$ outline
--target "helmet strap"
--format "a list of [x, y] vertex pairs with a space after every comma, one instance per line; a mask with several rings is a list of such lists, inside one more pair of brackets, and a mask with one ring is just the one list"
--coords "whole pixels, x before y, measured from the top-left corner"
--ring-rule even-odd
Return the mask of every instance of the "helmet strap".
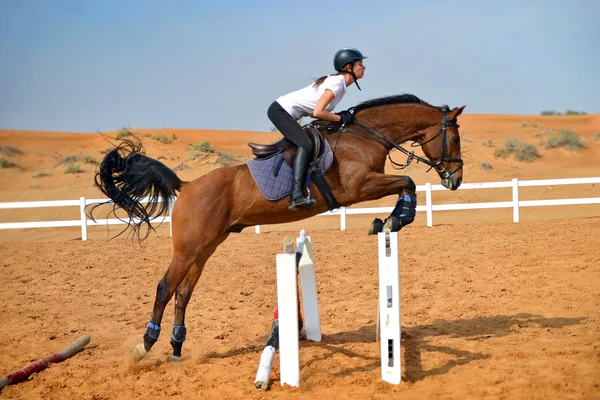
[[343, 70], [344, 73], [350, 73], [353, 78], [354, 82], [358, 89], [362, 91], [358, 83], [358, 80], [353, 70], [354, 64], [356, 61], [351, 63], [351, 70], [350, 72]]
[[352, 71], [351, 73], [354, 80], [354, 82], [358, 89], [362, 91], [362, 90], [359, 85], [358, 82], [357, 78], [354, 72]]

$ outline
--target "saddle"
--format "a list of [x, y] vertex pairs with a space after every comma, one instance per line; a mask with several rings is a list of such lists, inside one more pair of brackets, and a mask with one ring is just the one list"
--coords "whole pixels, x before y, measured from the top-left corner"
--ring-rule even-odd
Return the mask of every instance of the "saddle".
[[[314, 182], [316, 186], [322, 194], [330, 211], [340, 207], [323, 175], [331, 167], [333, 160], [333, 155], [331, 147], [322, 134], [313, 125], [308, 125], [303, 128], [313, 144], [313, 154], [308, 168], [307, 175], [308, 180]], [[272, 171], [268, 174], [273, 178], [278, 177], [284, 161], [287, 165], [289, 171], [293, 170], [293, 163], [296, 153], [296, 146], [288, 140], [284, 138], [277, 142], [270, 144], [261, 144], [253, 142], [249, 142], [248, 144], [256, 158], [248, 162], [248, 164], [255, 164], [267, 162], [271, 163], [270, 159], [272, 159]], [[289, 184], [291, 188], [291, 174]]]
[[[296, 146], [291, 142], [285, 138], [283, 138], [277, 142], [270, 144], [261, 144], [253, 142], [249, 142], [248, 144], [256, 158], [261, 159], [268, 158], [279, 153], [282, 155], [286, 163], [292, 168], [296, 152]], [[325, 138], [314, 126], [308, 125], [303, 128], [313, 144], [313, 154], [311, 161], [315, 160], [319, 157]]]

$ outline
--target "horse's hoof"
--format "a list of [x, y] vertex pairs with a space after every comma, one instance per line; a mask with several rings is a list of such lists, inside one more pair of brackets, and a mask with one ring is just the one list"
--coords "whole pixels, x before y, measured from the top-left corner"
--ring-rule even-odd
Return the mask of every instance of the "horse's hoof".
[[376, 218], [372, 223], [368, 231], [369, 236], [370, 235], [377, 234], [383, 231], [383, 228], [384, 224], [382, 220], [378, 218]]
[[307, 340], [307, 333], [305, 328], [302, 328], [299, 332], [299, 339], [300, 341]]
[[135, 363], [136, 363], [143, 359], [148, 353], [145, 349], [143, 343], [139, 343], [133, 350], [133, 359]]
[[171, 354], [171, 355], [168, 356], [167, 361], [170, 362], [178, 362], [182, 361], [182, 357]]
[[384, 229], [388, 229], [392, 232], [399, 232], [402, 227], [402, 225], [400, 221], [397, 217], [391, 216], [386, 219], [386, 220], [383, 227]]

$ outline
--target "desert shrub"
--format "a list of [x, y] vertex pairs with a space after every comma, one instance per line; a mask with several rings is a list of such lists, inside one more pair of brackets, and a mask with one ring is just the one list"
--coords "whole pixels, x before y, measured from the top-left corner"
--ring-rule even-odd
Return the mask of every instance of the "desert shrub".
[[465, 132], [461, 132], [460, 134], [460, 138], [461, 142], [472, 142], [472, 140], [470, 136]]
[[524, 144], [525, 145], [519, 147], [515, 152], [515, 157], [518, 161], [527, 162], [532, 162], [536, 160], [536, 159], [540, 157], [537, 147], [531, 144]]
[[4, 144], [6, 145], [0, 145], [0, 153], [10, 157], [11, 156], [19, 154], [23, 154], [23, 151], [19, 148], [15, 146], [8, 144]]
[[172, 135], [172, 140], [179, 140], [178, 136], [174, 133]]
[[152, 138], [164, 144], [169, 144], [173, 141], [164, 134], [159, 132], [157, 132], [152, 135]]
[[65, 168], [65, 174], [75, 174], [84, 172], [83, 168], [80, 167], [79, 164], [72, 164]]
[[134, 132], [132, 132], [127, 128], [122, 128], [116, 133], [115, 137], [117, 140], [120, 139], [126, 138], [126, 137], [134, 135]]
[[486, 170], [491, 169], [493, 169], [493, 167], [491, 163], [486, 160], [486, 161], [481, 162], [481, 168]]
[[15, 168], [20, 168], [22, 167], [18, 164], [4, 158], [0, 157], [0, 166], [2, 169]]
[[214, 153], [215, 151], [214, 147], [210, 144], [210, 142], [206, 140], [202, 140], [196, 144], [191, 144], [190, 143], [189, 148], [194, 151], [208, 153]]
[[520, 123], [520, 127], [522, 128], [530, 126], [530, 127], [534, 127], [534, 128], [538, 127], [538, 123], [535, 121], [524, 121]]
[[66, 156], [59, 159], [58, 164], [58, 165], [74, 163], [75, 162], [78, 160], [78, 157], [74, 155], [70, 155], [72, 156]]
[[189, 168], [188, 164], [182, 163], [177, 166], [173, 168], [173, 171], [179, 171], [184, 170]]
[[495, 150], [494, 156], [497, 157], [505, 158], [512, 154], [513, 154], [516, 160], [524, 162], [532, 162], [539, 158], [540, 156], [535, 146], [522, 141], [517, 138], [509, 138], [505, 143], [503, 147]]
[[595, 141], [600, 141], [600, 132], [598, 133], [596, 133], [593, 139]]
[[544, 147], [549, 148], [554, 148], [565, 147], [570, 150], [577, 150], [585, 146], [580, 136], [575, 132], [569, 129], [563, 129], [565, 128], [559, 130], [559, 131], [548, 136], [544, 144]]
[[220, 165], [223, 166], [229, 166], [238, 164], [237, 158], [234, 155], [230, 154], [219, 153], [218, 156], [216, 163]]
[[482, 142], [482, 145], [489, 147], [495, 147], [495, 143], [491, 140], [487, 140], [487, 141]]
[[81, 160], [86, 163], [93, 164], [98, 164], [98, 162], [93, 155], [89, 154], [84, 154], [81, 156]]
[[34, 179], [37, 179], [50, 176], [51, 175], [43, 171], [40, 171], [31, 177]]

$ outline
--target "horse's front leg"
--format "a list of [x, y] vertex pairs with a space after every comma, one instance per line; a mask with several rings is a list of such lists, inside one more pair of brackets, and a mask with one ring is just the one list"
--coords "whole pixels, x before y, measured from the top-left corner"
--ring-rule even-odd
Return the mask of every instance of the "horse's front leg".
[[398, 199], [395, 207], [391, 214], [383, 221], [377, 217], [372, 223], [368, 232], [370, 234], [376, 234], [383, 231], [384, 229], [388, 229], [393, 232], [397, 232], [403, 227], [413, 222], [416, 214], [416, 186], [413, 180], [407, 176], [403, 176], [389, 175], [377, 173], [370, 173], [367, 177], [361, 191], [360, 201], [365, 201], [378, 199], [393, 194], [398, 194]]

